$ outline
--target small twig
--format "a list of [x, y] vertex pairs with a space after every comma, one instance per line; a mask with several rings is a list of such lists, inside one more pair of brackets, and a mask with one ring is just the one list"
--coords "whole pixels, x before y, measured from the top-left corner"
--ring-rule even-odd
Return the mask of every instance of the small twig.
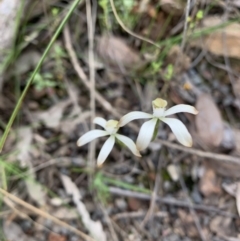
[[[185, 11], [185, 15], [184, 26], [182, 38], [181, 47], [180, 45], [181, 52], [178, 56], [174, 65], [176, 69], [179, 65], [181, 60], [181, 53], [184, 53], [184, 49], [186, 41], [187, 36], [188, 24], [188, 19], [190, 12], [191, 0], [187, 0]], [[168, 87], [168, 84], [167, 85]]]
[[213, 159], [220, 162], [227, 162], [235, 164], [240, 165], [240, 158], [238, 157], [230, 156], [222, 154], [213, 153], [211, 152], [207, 152], [199, 150], [178, 145], [179, 144], [174, 144], [168, 141], [158, 139], [158, 140], [155, 141], [170, 148], [178, 150], [195, 155], [196, 155], [200, 157]]
[[135, 33], [126, 27], [120, 18], [116, 10], [116, 8], [114, 4], [114, 1], [112, 0], [110, 0], [110, 5], [111, 3], [112, 10], [117, 21], [122, 28], [124, 30], [129, 34], [135, 37], [136, 38], [151, 44], [158, 48], [160, 48], [160, 46], [151, 40]]
[[[64, 34], [65, 46], [68, 53], [73, 66], [79, 77], [82, 81], [86, 88], [90, 90], [91, 88], [91, 84], [86, 75], [79, 64], [77, 56], [73, 48], [70, 35], [69, 27], [66, 25], [64, 29]], [[121, 116], [112, 106], [101, 94], [96, 91], [95, 92], [95, 97], [98, 102], [102, 105], [104, 109], [111, 113], [118, 118], [121, 118]]]
[[52, 230], [41, 224], [35, 221], [31, 218], [29, 214], [26, 214], [22, 211], [24, 210], [18, 210], [15, 206], [13, 202], [9, 198], [5, 197], [4, 196], [4, 200], [3, 198], [5, 204], [10, 208], [11, 208], [13, 213], [19, 216], [20, 218], [29, 220], [31, 222], [42, 229], [43, 228], [48, 231], [53, 232]]
[[[149, 194], [137, 192], [132, 191], [114, 187], [109, 187], [109, 192], [116, 195], [128, 197], [133, 197], [144, 200], [151, 200], [151, 195]], [[192, 206], [195, 210], [199, 210], [207, 212], [213, 212], [223, 216], [234, 218], [237, 218], [237, 215], [234, 215], [225, 211], [223, 211], [215, 207], [208, 206], [197, 204], [193, 204], [193, 206]], [[185, 208], [189, 208], [189, 204], [185, 201], [177, 200], [173, 198], [166, 198], [157, 196], [156, 199], [157, 202], [162, 203], [167, 205], [171, 205]]]
[[[116, 221], [120, 219], [139, 218], [143, 217], [148, 214], [145, 212], [139, 211], [141, 212], [137, 211], [139, 212], [125, 212], [119, 213], [113, 216], [112, 218], [115, 222]], [[156, 212], [152, 215], [155, 217], [157, 217], [164, 218], [168, 216], [168, 213], [167, 212], [159, 211], [160, 212]]]
[[70, 225], [45, 212], [33, 206], [17, 197], [6, 191], [1, 188], [0, 189], [0, 193], [22, 206], [36, 214], [52, 221], [56, 224], [66, 228], [67, 229], [79, 236], [85, 240], [90, 241], [94, 241], [94, 239], [77, 229]]
[[[95, 117], [95, 69], [94, 50], [94, 24], [92, 16], [92, 11], [91, 2], [90, 0], [86, 0], [87, 23], [88, 29], [88, 39], [89, 45], [88, 49], [89, 61], [90, 77], [89, 75], [90, 83], [90, 95], [91, 121], [91, 127], [92, 131], [95, 127], [95, 123], [94, 125], [93, 121]], [[90, 168], [94, 168], [96, 143], [95, 140], [91, 142], [89, 152], [89, 162]]]
[[181, 45], [181, 49], [183, 53], [183, 51], [185, 46], [187, 33], [188, 21], [189, 14], [190, 12], [191, 0], [187, 0], [187, 2], [185, 14], [185, 18], [184, 27], [182, 40]]

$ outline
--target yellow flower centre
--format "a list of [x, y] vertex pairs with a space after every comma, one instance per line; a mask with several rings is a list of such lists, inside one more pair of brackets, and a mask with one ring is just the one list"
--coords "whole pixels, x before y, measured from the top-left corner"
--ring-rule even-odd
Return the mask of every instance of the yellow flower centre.
[[167, 101], [160, 98], [158, 98], [153, 101], [152, 102], [153, 108], [165, 108], [167, 105]]
[[119, 127], [118, 126], [119, 122], [115, 120], [109, 120], [108, 122], [107, 120], [106, 127], [107, 128], [105, 128], [108, 133], [110, 134], [114, 134], [118, 131]]

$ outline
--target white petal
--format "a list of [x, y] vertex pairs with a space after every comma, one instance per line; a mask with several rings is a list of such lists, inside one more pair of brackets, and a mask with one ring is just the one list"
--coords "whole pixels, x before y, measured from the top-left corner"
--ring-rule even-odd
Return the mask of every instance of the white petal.
[[146, 149], [150, 143], [153, 136], [154, 130], [157, 122], [157, 118], [154, 118], [144, 123], [141, 128], [138, 136], [136, 144], [139, 151]]
[[141, 155], [138, 150], [134, 142], [129, 138], [123, 135], [117, 134], [116, 137], [118, 139], [122, 142], [131, 150], [133, 154], [139, 157], [141, 157]]
[[194, 115], [198, 114], [198, 112], [195, 107], [194, 107], [190, 105], [180, 104], [175, 106], [174, 106], [170, 108], [164, 112], [164, 115], [167, 116], [177, 113], [181, 112], [185, 112], [193, 114], [196, 114]]
[[106, 127], [106, 124], [107, 122], [104, 118], [100, 117], [96, 117], [95, 119], [94, 117], [93, 123], [97, 124], [104, 128]]
[[192, 146], [192, 138], [190, 134], [184, 124], [180, 121], [176, 119], [170, 118], [162, 118], [161, 120], [167, 124], [168, 124], [174, 134], [179, 142], [185, 146], [190, 147]]
[[113, 147], [115, 142], [115, 138], [114, 136], [110, 136], [106, 141], [102, 147], [100, 152], [98, 156], [97, 163], [98, 166], [101, 166], [108, 156], [111, 151]]
[[135, 111], [131, 112], [125, 115], [120, 119], [119, 123], [119, 127], [121, 127], [125, 125], [133, 120], [138, 119], [143, 119], [150, 118], [154, 117], [150, 114], [144, 112], [138, 111]]
[[100, 130], [92, 130], [86, 133], [78, 139], [77, 144], [79, 146], [85, 145], [86, 143], [90, 142], [95, 139], [99, 137], [100, 137], [104, 136], [109, 135], [106, 131]]

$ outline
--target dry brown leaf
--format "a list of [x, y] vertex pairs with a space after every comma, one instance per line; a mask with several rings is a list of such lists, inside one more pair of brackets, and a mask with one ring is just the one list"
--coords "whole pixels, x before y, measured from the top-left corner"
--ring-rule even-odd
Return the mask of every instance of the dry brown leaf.
[[127, 68], [128, 69], [132, 69], [136, 68], [141, 65], [141, 59], [137, 52], [130, 48], [122, 38], [120, 38], [113, 36], [103, 35], [98, 39], [97, 46], [97, 51], [101, 59], [108, 65], [118, 68], [123, 71]]
[[184, 12], [186, 4], [186, 2], [181, 0], [161, 0], [161, 8], [166, 12], [170, 14], [181, 16]]
[[203, 94], [199, 96], [196, 104], [196, 108], [199, 112], [195, 119], [196, 121], [196, 126], [198, 134], [203, 143], [209, 147], [210, 148], [214, 148], [219, 146], [223, 138], [224, 125], [219, 111], [216, 105], [210, 95], [207, 94]]
[[38, 51], [34, 50], [29, 50], [21, 54], [14, 64], [14, 73], [10, 73], [12, 74], [23, 75], [21, 74], [29, 73], [29, 71], [35, 67], [39, 61], [41, 57], [41, 55]]
[[203, 195], [207, 197], [208, 196], [215, 194], [219, 194], [221, 193], [221, 189], [220, 184], [216, 175], [213, 169], [207, 168], [209, 169], [206, 169], [202, 177], [201, 176], [200, 185], [200, 190]]
[[[214, 54], [217, 55], [223, 56], [224, 55], [231, 57], [238, 58], [239, 60], [240, 56], [240, 23], [232, 23], [225, 27], [222, 27], [216, 30], [210, 32], [210, 34], [203, 36], [197, 39], [195, 39], [190, 42], [191, 46], [199, 47], [204, 48]], [[208, 17], [204, 18], [203, 22], [203, 26], [200, 30], [206, 29], [211, 27], [215, 27], [223, 23], [224, 23], [225, 20], [218, 16], [214, 16], [216, 17]]]
[[32, 115], [36, 122], [37, 121], [43, 121], [46, 126], [50, 128], [55, 128], [59, 127], [62, 117], [64, 110], [71, 102], [71, 101], [72, 100], [68, 99], [58, 103], [47, 110], [45, 111], [33, 113]]
[[100, 221], [94, 221], [91, 219], [89, 214], [84, 203], [79, 199], [81, 199], [81, 195], [79, 190], [76, 185], [71, 179], [71, 178], [67, 176], [62, 174], [61, 177], [62, 182], [67, 193], [68, 194], [72, 196], [73, 201], [77, 208], [79, 214], [85, 227], [89, 232], [93, 238], [99, 241], [106, 241], [106, 234], [104, 233], [102, 225]]
[[91, 111], [86, 111], [80, 114], [75, 118], [73, 118], [69, 117], [60, 123], [60, 128], [62, 132], [69, 135], [70, 134], [74, 131], [77, 125], [83, 122], [91, 116]]
[[173, 64], [174, 66], [174, 73], [177, 74], [181, 73], [185, 71], [190, 67], [190, 63], [191, 59], [182, 51], [179, 45], [174, 45], [170, 50], [167, 57], [167, 63], [169, 64]]

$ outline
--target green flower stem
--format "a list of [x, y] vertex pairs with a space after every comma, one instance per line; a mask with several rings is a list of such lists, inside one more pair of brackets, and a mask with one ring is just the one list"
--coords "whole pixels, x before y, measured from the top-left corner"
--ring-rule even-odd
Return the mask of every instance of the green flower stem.
[[26, 95], [28, 90], [32, 83], [35, 76], [38, 72], [43, 62], [52, 46], [55, 41], [59, 35], [62, 30], [64, 26], [75, 9], [81, 0], [75, 0], [72, 5], [65, 17], [60, 24], [52, 38], [44, 52], [35, 69], [31, 76], [28, 80], [26, 85], [16, 105], [8, 123], [6, 127], [3, 135], [0, 142], [0, 154], [2, 150], [6, 140], [11, 128], [14, 121], [20, 108], [23, 101]]
[[102, 181], [108, 183], [106, 184], [111, 184], [116, 186], [118, 187], [125, 188], [125, 189], [139, 192], [148, 194], [151, 193], [151, 190], [141, 187], [131, 184], [115, 179], [104, 176], [102, 176]]

